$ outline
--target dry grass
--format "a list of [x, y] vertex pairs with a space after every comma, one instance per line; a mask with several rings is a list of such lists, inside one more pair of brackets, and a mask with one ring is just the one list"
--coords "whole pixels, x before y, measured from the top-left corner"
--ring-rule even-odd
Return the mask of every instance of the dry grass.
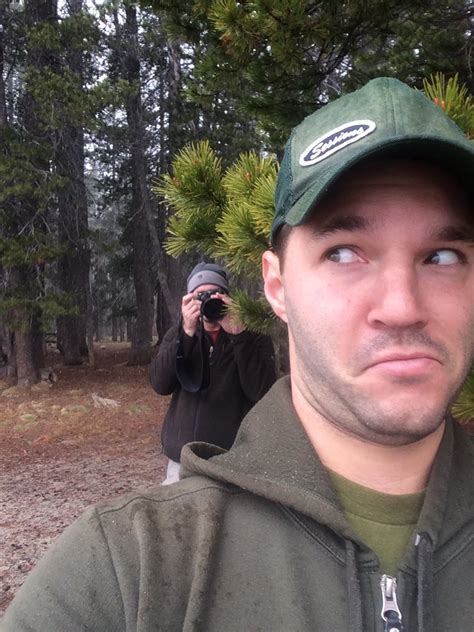
[[[2, 467], [0, 478], [0, 527], [2, 546], [0, 550], [0, 615], [29, 572], [55, 537], [82, 512], [87, 505], [141, 486], [155, 484], [162, 481], [165, 459], [160, 452], [159, 432], [169, 399], [156, 396], [149, 384], [146, 367], [126, 367], [127, 347], [119, 342], [96, 350], [97, 368], [91, 369], [86, 365], [78, 367], [64, 367], [59, 356], [52, 354], [49, 360], [59, 379], [50, 387], [45, 383], [32, 389], [12, 389], [12, 381], [0, 380], [0, 460]], [[113, 400], [117, 405], [96, 404], [100, 401]]]

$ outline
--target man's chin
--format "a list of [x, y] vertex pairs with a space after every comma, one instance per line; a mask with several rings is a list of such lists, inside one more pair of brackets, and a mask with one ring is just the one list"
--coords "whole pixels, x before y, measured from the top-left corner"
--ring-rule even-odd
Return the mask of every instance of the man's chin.
[[422, 410], [414, 410], [413, 406], [406, 407], [401, 406], [396, 409], [380, 410], [371, 418], [366, 417], [363, 422], [369, 440], [384, 445], [406, 445], [418, 442], [436, 431], [445, 420], [447, 411], [445, 407], [434, 408], [428, 411], [425, 406]]
[[383, 380], [369, 382], [360, 386], [360, 393], [364, 393], [369, 401], [378, 402], [381, 408], [388, 412], [392, 411], [395, 415], [399, 412], [408, 416], [412, 410], [417, 415], [422, 416], [427, 407], [436, 414], [440, 409], [444, 412], [448, 409], [454, 389], [449, 388], [450, 385], [447, 380], [411, 377], [387, 382]]

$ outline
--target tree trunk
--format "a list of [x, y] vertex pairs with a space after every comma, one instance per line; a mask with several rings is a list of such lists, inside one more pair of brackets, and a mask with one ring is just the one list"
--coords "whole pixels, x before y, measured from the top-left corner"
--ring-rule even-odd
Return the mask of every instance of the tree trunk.
[[118, 305], [119, 303], [119, 296], [117, 278], [116, 274], [112, 272], [110, 286], [112, 303], [111, 310], [111, 336], [113, 342], [117, 342], [118, 338], [120, 318]]
[[[186, 279], [193, 266], [193, 263], [187, 263], [193, 259], [188, 256], [184, 256], [177, 259], [168, 257], [166, 263], [166, 272], [169, 280], [170, 288], [176, 302], [180, 304], [182, 296], [186, 293]], [[168, 309], [166, 309], [166, 300], [158, 284], [156, 290], [157, 297], [156, 306], [156, 320], [155, 320], [158, 339], [161, 340], [167, 330], [178, 322], [180, 315], [180, 309], [177, 315], [172, 317]]]
[[4, 326], [0, 326], [1, 350], [6, 356], [7, 360], [6, 361], [7, 364], [6, 369], [6, 375], [10, 377], [16, 376], [17, 372], [16, 367], [16, 352], [14, 342], [14, 333]]
[[2, 1], [0, 4], [0, 134], [2, 128], [6, 128], [7, 124], [6, 92], [4, 78], [4, 24], [6, 8], [6, 2]]
[[90, 276], [87, 289], [87, 333], [86, 338], [88, 354], [89, 366], [91, 367], [95, 367], [94, 338], [94, 311], [92, 291]]
[[[86, 341], [90, 256], [88, 244], [88, 214], [86, 192], [84, 180], [84, 133], [82, 127], [66, 122], [63, 127], [57, 131], [55, 161], [57, 174], [64, 178], [65, 184], [58, 193], [59, 229], [60, 239], [66, 250], [59, 260], [59, 284], [62, 291], [67, 294], [72, 294], [78, 313], [61, 317], [65, 365], [76, 365], [82, 363], [82, 355], [87, 354], [88, 350]], [[72, 50], [67, 55], [68, 68], [76, 75], [82, 78], [83, 72], [82, 51]], [[74, 0], [68, 4], [71, 15], [79, 13], [82, 9], [82, 0]]]
[[44, 351], [45, 347], [44, 342], [44, 334], [41, 327], [41, 315], [39, 311], [33, 313], [31, 320], [31, 339], [33, 360], [36, 371], [45, 367], [45, 356]]
[[17, 385], [25, 387], [30, 386], [38, 381], [38, 373], [34, 365], [34, 361], [32, 339], [32, 334], [31, 330], [24, 330], [26, 331], [16, 330], [15, 335], [16, 358], [17, 364]]
[[133, 334], [134, 324], [132, 316], [127, 316], [126, 323], [126, 335], [127, 341], [132, 341], [133, 337]]
[[[152, 274], [151, 269], [150, 253], [155, 253], [159, 260], [161, 245], [158, 241], [149, 191], [146, 178], [145, 128], [143, 118], [143, 110], [140, 85], [140, 66], [138, 46], [138, 25], [135, 5], [126, 5], [126, 35], [127, 47], [124, 59], [124, 70], [128, 83], [132, 88], [126, 101], [126, 108], [131, 158], [132, 192], [132, 214], [133, 272], [136, 300], [137, 314], [128, 362], [129, 365], [146, 364], [150, 361], [154, 308]], [[162, 266], [158, 263], [160, 283], [166, 296], [170, 294], [167, 280], [162, 273]]]
[[115, 315], [112, 315], [112, 340], [113, 342], [117, 342], [118, 338], [118, 325], [119, 317]]
[[[163, 249], [158, 234], [149, 189], [147, 183], [147, 164], [145, 150], [145, 130], [140, 85], [140, 66], [138, 44], [138, 31], [136, 5], [129, 5], [126, 9], [126, 27], [128, 48], [124, 60], [126, 78], [130, 85], [135, 87], [135, 92], [130, 94], [126, 106], [128, 123], [130, 135], [132, 166], [132, 174], [136, 179], [137, 193], [140, 197], [141, 206], [140, 211], [144, 217], [150, 243], [151, 261], [153, 265], [153, 273], [159, 284], [166, 303], [166, 307], [170, 314], [170, 318], [174, 321], [178, 313], [178, 306], [169, 286], [166, 270], [166, 255]], [[149, 302], [147, 298], [147, 306]]]
[[182, 77], [181, 62], [181, 52], [179, 44], [173, 40], [168, 40], [167, 45], [168, 67], [167, 66], [166, 80], [168, 97], [166, 104], [166, 111], [168, 114], [168, 133], [165, 170], [168, 170], [172, 160], [185, 143], [185, 139], [183, 136], [185, 129], [183, 111]]
[[102, 308], [101, 296], [100, 287], [100, 283], [98, 280], [99, 275], [96, 274], [93, 290], [91, 289], [93, 293], [92, 299], [94, 307], [93, 314], [93, 324], [94, 338], [97, 343], [101, 340], [101, 330]]
[[[23, 300], [31, 306], [14, 308], [15, 321], [19, 324], [15, 329], [15, 347], [18, 385], [29, 385], [39, 380], [38, 368], [44, 366], [42, 336], [39, 322], [41, 315], [31, 307], [39, 296], [36, 285], [37, 271], [35, 266], [30, 263], [10, 269], [10, 289], [14, 298]], [[49, 140], [39, 124], [37, 105], [27, 85], [22, 103], [23, 125], [29, 137], [39, 144]], [[25, 13], [27, 26], [31, 27], [43, 22], [54, 22], [57, 16], [57, 8], [55, 0], [25, 0]], [[46, 48], [30, 48], [27, 52], [26, 66], [41, 70], [51, 65], [51, 52]], [[29, 221], [32, 225], [38, 210], [34, 197], [30, 199], [25, 196], [18, 208], [18, 221], [22, 231]], [[48, 158], [36, 156], [32, 162], [39, 173], [47, 173], [49, 169]]]
[[[19, 386], [29, 386], [39, 381], [39, 377], [38, 366], [35, 365], [35, 361], [42, 352], [33, 342], [34, 337], [33, 333], [32, 316], [31, 311], [27, 308], [18, 307], [13, 310], [13, 315], [14, 321], [19, 324], [15, 329], [14, 339], [17, 375], [17, 382]], [[13, 294], [17, 297], [22, 296], [26, 298], [30, 297], [32, 292], [31, 287], [32, 272], [26, 266], [13, 268], [10, 273], [10, 288]]]
[[[184, 136], [186, 125], [190, 122], [185, 120], [183, 108], [183, 81], [181, 63], [182, 53], [179, 43], [170, 39], [166, 41], [167, 63], [167, 69], [164, 79], [161, 83], [159, 92], [161, 104], [160, 111], [167, 114], [167, 125], [163, 117], [161, 124], [162, 136], [161, 142], [163, 148], [160, 154], [160, 171], [164, 173], [168, 172], [172, 161], [176, 154], [183, 146], [186, 140]], [[163, 337], [167, 330], [176, 323], [180, 316], [181, 310], [181, 299], [185, 289], [185, 282], [187, 275], [192, 267], [192, 257], [186, 256], [175, 259], [164, 253], [160, 261], [160, 268], [168, 280], [169, 294], [165, 294], [160, 283], [156, 284], [156, 327], [159, 341]], [[158, 239], [162, 243], [166, 237], [167, 209], [164, 203], [158, 215], [156, 226]], [[169, 309], [170, 303], [174, 309]]]
[[148, 254], [150, 246], [145, 222], [142, 214], [136, 213], [134, 218], [133, 235], [133, 274], [136, 297], [137, 313], [128, 361], [128, 365], [139, 365], [146, 364], [151, 360], [152, 327], [153, 329], [154, 306], [153, 285], [149, 267], [149, 259]]
[[[66, 252], [59, 258], [58, 267], [59, 286], [63, 292], [73, 296], [75, 305], [79, 313], [62, 316], [58, 319], [61, 330], [61, 337], [64, 350], [65, 364], [70, 365], [82, 364], [81, 354], [86, 350], [87, 300], [89, 269], [89, 253], [87, 243], [87, 206], [85, 202], [85, 190], [83, 195], [77, 191], [82, 188], [77, 181], [75, 186], [72, 182], [62, 189], [58, 195], [58, 203], [60, 218], [60, 234], [62, 243], [66, 245]], [[60, 174], [67, 177], [67, 166]], [[79, 168], [76, 175], [80, 177]], [[65, 167], [64, 161], [60, 167]], [[61, 161], [60, 154], [57, 161]]]

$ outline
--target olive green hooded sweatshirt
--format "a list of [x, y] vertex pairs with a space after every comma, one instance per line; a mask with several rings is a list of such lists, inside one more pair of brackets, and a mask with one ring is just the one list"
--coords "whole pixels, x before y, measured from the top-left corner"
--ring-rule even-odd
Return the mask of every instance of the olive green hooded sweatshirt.
[[406, 632], [471, 632], [474, 628], [474, 457], [471, 439], [449, 421], [435, 462], [415, 536], [399, 568], [395, 583], [387, 577], [383, 591], [376, 556], [357, 540], [341, 510], [326, 473], [307, 438], [291, 404], [289, 380], [280, 380], [244, 420], [234, 446], [227, 452], [202, 443], [185, 447], [182, 457], [185, 477], [180, 483], [135, 493], [89, 510], [63, 534], [32, 573], [9, 608], [0, 629], [7, 632], [149, 631], [258, 632], [375, 632], [402, 630]]

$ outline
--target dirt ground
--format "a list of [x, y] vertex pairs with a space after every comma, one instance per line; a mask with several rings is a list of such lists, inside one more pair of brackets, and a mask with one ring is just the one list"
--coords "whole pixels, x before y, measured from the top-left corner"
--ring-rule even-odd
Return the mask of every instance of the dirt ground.
[[87, 365], [76, 367], [64, 367], [59, 355], [51, 353], [48, 360], [58, 378], [53, 384], [44, 382], [30, 390], [18, 390], [8, 379], [0, 380], [0, 565], [0, 616], [32, 568], [53, 540], [90, 504], [102, 499], [118, 495], [135, 488], [160, 482], [164, 476], [165, 457], [160, 453], [159, 432], [169, 399], [155, 394], [148, 382], [146, 367], [126, 367], [127, 345], [123, 343], [108, 343], [104, 348], [96, 348], [96, 368], [92, 369]]

